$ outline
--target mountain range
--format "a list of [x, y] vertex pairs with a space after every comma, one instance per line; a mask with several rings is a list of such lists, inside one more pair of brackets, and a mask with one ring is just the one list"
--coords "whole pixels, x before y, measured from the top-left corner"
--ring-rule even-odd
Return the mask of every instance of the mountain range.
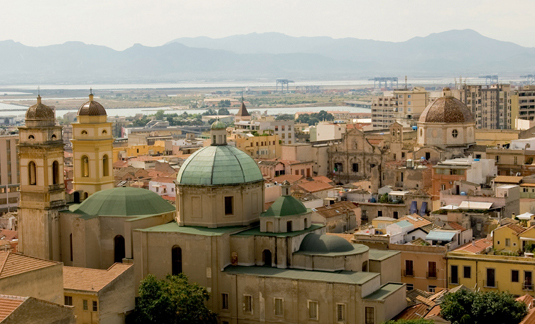
[[117, 51], [108, 47], [72, 42], [56, 45], [31, 47], [12, 41], [0, 41], [0, 84], [70, 83], [171, 82], [194, 80], [248, 80], [269, 79], [281, 77], [297, 80], [311, 80], [357, 79], [378, 76], [396, 76], [409, 75], [415, 77], [491, 74], [522, 74], [535, 72], [535, 49], [486, 37], [472, 30], [452, 30], [423, 37], [416, 37], [403, 42], [391, 42], [349, 38], [335, 39], [328, 37], [293, 37], [278, 33], [255, 33], [215, 39], [206, 37], [179, 38], [161, 46], [149, 47], [137, 44], [123, 51]]

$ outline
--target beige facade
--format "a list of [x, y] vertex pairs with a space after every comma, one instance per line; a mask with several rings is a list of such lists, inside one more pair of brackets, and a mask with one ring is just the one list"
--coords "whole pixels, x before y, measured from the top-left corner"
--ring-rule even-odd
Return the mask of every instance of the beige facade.
[[250, 136], [247, 134], [234, 134], [230, 139], [231, 142], [234, 142], [236, 147], [241, 150], [245, 152], [255, 159], [268, 159], [279, 158], [281, 155], [281, 146], [280, 141], [278, 135], [260, 135]]
[[17, 145], [18, 143], [18, 135], [2, 135], [0, 138], [0, 212], [15, 211], [18, 205], [20, 184], [18, 149]]
[[380, 96], [372, 98], [372, 123], [374, 129], [386, 129], [390, 127], [390, 125], [397, 121], [401, 121], [415, 126], [415, 124], [421, 114], [429, 103], [429, 93], [424, 88], [416, 87], [411, 90], [395, 90], [391, 96]]
[[500, 129], [510, 129], [512, 124], [511, 111], [511, 86], [507, 84], [495, 84], [490, 86], [476, 85], [465, 85], [459, 90], [454, 90], [454, 95], [469, 107], [474, 117], [477, 128]]

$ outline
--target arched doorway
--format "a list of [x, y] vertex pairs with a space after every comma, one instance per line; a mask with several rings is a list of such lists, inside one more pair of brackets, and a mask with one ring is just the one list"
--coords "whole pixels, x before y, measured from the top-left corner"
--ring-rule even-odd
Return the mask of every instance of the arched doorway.
[[31, 161], [28, 166], [28, 170], [29, 174], [28, 177], [29, 181], [29, 185], [36, 185], [36, 164], [32, 161]]
[[122, 262], [122, 261], [125, 256], [125, 242], [124, 237], [120, 236], [122, 235], [117, 235], [114, 239], [114, 262]]
[[173, 246], [172, 251], [172, 275], [176, 275], [180, 273], [182, 273], [182, 252], [180, 247], [178, 246]]
[[272, 265], [272, 254], [270, 250], [267, 249], [263, 251], [263, 256], [262, 256], [264, 264], [264, 266], [269, 267], [273, 266]]

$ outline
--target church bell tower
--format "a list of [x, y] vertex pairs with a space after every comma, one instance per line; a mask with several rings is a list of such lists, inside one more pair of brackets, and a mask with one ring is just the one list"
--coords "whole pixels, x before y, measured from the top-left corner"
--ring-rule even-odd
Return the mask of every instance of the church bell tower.
[[59, 222], [58, 211], [65, 208], [64, 161], [64, 152], [62, 136], [62, 127], [56, 125], [55, 112], [52, 108], [41, 103], [41, 96], [37, 96], [37, 103], [27, 110], [25, 118], [25, 126], [19, 128], [19, 142], [18, 146], [20, 166], [19, 172], [21, 187], [19, 209], [19, 240], [18, 251], [27, 255], [44, 259], [60, 261]]

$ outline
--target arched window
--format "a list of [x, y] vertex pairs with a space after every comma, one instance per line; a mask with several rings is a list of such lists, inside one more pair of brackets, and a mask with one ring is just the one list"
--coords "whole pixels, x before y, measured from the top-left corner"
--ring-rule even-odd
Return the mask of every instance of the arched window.
[[89, 161], [87, 156], [82, 156], [81, 163], [82, 178], [83, 177], [89, 177]]
[[29, 135], [28, 139], [30, 140], [34, 140], [35, 139], [34, 135]]
[[287, 224], [287, 232], [292, 232], [292, 221], [288, 221]]
[[56, 140], [57, 138], [57, 137], [54, 133], [51, 137], [52, 140]]
[[59, 169], [59, 165], [58, 161], [54, 161], [52, 165], [52, 169], [53, 183], [55, 185], [60, 183], [60, 179], [59, 174], [60, 173]]
[[104, 129], [102, 132], [102, 135], [106, 135], [107, 133], [106, 129], [105, 131]]
[[264, 266], [269, 267], [273, 266], [272, 265], [272, 254], [270, 250], [267, 249], [263, 251], [263, 255], [262, 255]]
[[125, 242], [124, 238], [120, 235], [117, 235], [114, 239], [114, 262], [122, 262], [122, 261], [125, 256]]
[[83, 194], [84, 197], [84, 200], [88, 198], [88, 192], [84, 192], [84, 196]]
[[455, 129], [451, 131], [453, 132], [451, 133], [453, 138], [456, 138], [458, 135], [458, 131]]
[[109, 176], [109, 160], [108, 155], [104, 155], [103, 158], [103, 176]]
[[182, 251], [180, 247], [178, 246], [173, 246], [172, 251], [172, 274], [175, 275], [182, 273]]
[[28, 166], [28, 173], [29, 184], [32, 185], [36, 185], [36, 166], [34, 162], [32, 161], [31, 161]]
[[81, 133], [83, 135], [87, 135], [88, 134], [86, 130], [82, 130]]
[[308, 227], [308, 220], [306, 217], [304, 220], [304, 229], [307, 229]]

